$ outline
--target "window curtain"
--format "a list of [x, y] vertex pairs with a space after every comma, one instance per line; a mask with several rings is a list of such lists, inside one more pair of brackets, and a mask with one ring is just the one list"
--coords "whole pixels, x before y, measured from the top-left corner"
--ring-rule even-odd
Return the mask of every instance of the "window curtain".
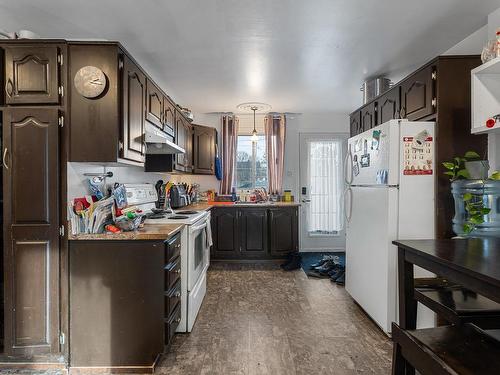
[[284, 156], [286, 120], [285, 115], [276, 116], [274, 115], [266, 115], [265, 120], [266, 148], [268, 167], [268, 178], [269, 194], [282, 194], [284, 163]]
[[237, 147], [238, 125], [238, 118], [232, 115], [223, 115], [221, 119], [222, 121], [222, 164], [223, 178], [220, 187], [220, 194], [231, 194], [234, 179], [235, 171]]

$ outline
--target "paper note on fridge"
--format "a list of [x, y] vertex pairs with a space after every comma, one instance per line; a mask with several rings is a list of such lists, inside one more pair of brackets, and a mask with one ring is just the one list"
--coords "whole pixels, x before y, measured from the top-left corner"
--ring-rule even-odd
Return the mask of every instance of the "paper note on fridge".
[[404, 147], [403, 156], [403, 175], [433, 175], [433, 150], [432, 146], [433, 138], [429, 136], [423, 137], [421, 133], [415, 137], [403, 137], [403, 143]]

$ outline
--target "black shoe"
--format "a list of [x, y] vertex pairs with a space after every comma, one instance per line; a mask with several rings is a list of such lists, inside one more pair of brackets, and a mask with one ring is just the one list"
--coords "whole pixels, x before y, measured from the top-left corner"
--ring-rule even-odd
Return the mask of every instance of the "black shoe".
[[329, 273], [330, 278], [332, 282], [336, 282], [337, 279], [341, 277], [341, 276], [345, 274], [345, 270], [342, 266], [342, 268], [338, 268]]
[[288, 264], [293, 261], [294, 256], [298, 253], [294, 252], [289, 252], [288, 254], [287, 252], [285, 263], [281, 264], [280, 267], [283, 268]]
[[322, 274], [315, 270], [309, 270], [311, 271], [307, 271], [306, 274], [307, 276], [317, 278], [327, 278], [328, 276]]
[[329, 272], [333, 270], [333, 268], [337, 267], [337, 264], [332, 260], [328, 260], [323, 266], [319, 267], [318, 266], [315, 270], [322, 274], [327, 275], [328, 273]]
[[322, 259], [319, 261], [311, 265], [310, 267], [313, 269], [323, 266], [328, 260], [332, 261], [336, 263], [339, 261], [339, 257], [334, 255], [324, 255]]
[[296, 270], [301, 268], [302, 258], [299, 254], [295, 254], [290, 262], [286, 264], [282, 267], [283, 270], [288, 271]]
[[335, 282], [339, 285], [343, 286], [344, 284], [345, 286], [345, 270], [336, 280]]
[[337, 264], [335, 265], [334, 265], [328, 273], [327, 273], [330, 277], [335, 274], [342, 270], [344, 270], [344, 267], [342, 265], [338, 264]]

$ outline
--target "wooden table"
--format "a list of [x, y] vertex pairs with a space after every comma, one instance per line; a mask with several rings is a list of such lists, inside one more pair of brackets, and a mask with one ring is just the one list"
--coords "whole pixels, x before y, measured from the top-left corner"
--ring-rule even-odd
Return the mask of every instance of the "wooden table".
[[462, 285], [475, 292], [500, 303], [500, 239], [490, 238], [491, 239], [421, 240], [393, 241], [398, 248], [399, 309], [400, 325], [402, 329], [416, 329], [416, 302], [414, 298], [414, 277], [413, 266], [416, 265], [458, 284]]
[[[469, 239], [417, 240], [397, 241], [393, 242], [398, 248], [399, 311], [400, 327], [406, 330], [416, 330], [417, 310], [417, 302], [414, 297], [414, 265], [418, 266], [469, 289], [494, 301], [500, 303], [500, 239], [491, 238], [487, 239]], [[406, 374], [411, 374], [415, 370], [406, 368]]]

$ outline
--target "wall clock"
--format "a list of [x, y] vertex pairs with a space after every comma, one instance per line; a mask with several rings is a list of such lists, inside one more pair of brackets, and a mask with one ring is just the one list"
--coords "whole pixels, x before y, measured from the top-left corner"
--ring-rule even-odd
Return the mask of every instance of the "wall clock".
[[85, 66], [78, 70], [75, 75], [74, 80], [74, 84], [76, 89], [78, 93], [87, 98], [95, 98], [102, 94], [105, 89], [107, 84], [107, 80], [106, 76], [101, 69], [93, 66]]

